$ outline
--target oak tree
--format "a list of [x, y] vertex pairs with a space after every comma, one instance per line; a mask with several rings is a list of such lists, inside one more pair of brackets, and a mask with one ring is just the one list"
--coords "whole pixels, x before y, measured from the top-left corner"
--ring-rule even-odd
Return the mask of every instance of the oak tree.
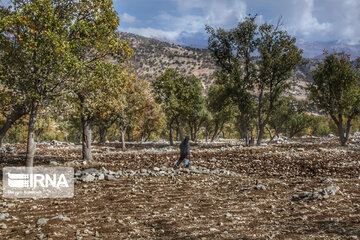
[[350, 62], [350, 56], [342, 52], [343, 53], [336, 53], [327, 55], [323, 64], [320, 64], [313, 74], [314, 82], [309, 86], [311, 100], [315, 103], [318, 108], [330, 116], [337, 127], [340, 143], [344, 147], [349, 139], [353, 119], [360, 114], [360, 88], [359, 84], [360, 78], [356, 71], [352, 66]]

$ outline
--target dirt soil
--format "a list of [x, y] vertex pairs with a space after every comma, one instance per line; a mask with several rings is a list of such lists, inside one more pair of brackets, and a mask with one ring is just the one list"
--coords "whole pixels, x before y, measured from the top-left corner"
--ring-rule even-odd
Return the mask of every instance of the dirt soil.
[[[218, 168], [230, 170], [240, 174], [239, 176], [220, 176], [205, 174], [184, 174], [180, 176], [144, 176], [121, 177], [114, 181], [103, 180], [75, 185], [75, 197], [70, 199], [5, 199], [0, 195], [0, 214], [8, 213], [11, 217], [0, 219], [0, 239], [360, 239], [360, 159], [359, 142], [354, 142], [348, 147], [341, 148], [335, 140], [311, 138], [265, 146], [245, 148], [228, 143], [210, 145], [206, 144], [193, 144], [192, 165], [202, 166], [212, 170]], [[179, 155], [176, 147], [171, 148], [166, 145], [138, 144], [130, 144], [127, 152], [121, 153], [120, 144], [114, 143], [94, 146], [94, 161], [85, 165], [81, 160], [81, 150], [79, 146], [38, 144], [36, 165], [47, 165], [54, 160], [61, 166], [72, 166], [75, 170], [93, 167], [99, 169], [103, 167], [114, 171], [123, 170], [151, 169], [163, 166], [173, 166]], [[324, 188], [331, 185], [339, 186], [340, 190], [334, 195], [327, 198], [311, 200], [293, 200], [292, 195]], [[8, 166], [20, 166], [24, 164], [25, 145], [17, 144], [15, 154], [1, 154], [0, 167]], [[58, 219], [50, 220], [44, 224], [37, 223], [40, 218], [50, 218], [61, 215], [68, 217], [70, 221]], [[246, 186], [264, 185], [266, 189], [253, 189]], [[323, 178], [330, 178], [329, 181], [321, 182]], [[2, 228], [1, 223], [6, 224], [7, 228]]]

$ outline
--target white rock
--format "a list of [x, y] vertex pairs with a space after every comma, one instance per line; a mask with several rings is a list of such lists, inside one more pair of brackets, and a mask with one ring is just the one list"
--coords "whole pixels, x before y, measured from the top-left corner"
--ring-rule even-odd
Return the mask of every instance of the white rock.
[[322, 188], [322, 192], [323, 192], [330, 195], [335, 195], [337, 191], [339, 191], [340, 188], [337, 186], [332, 185], [327, 187], [323, 189]]
[[0, 219], [5, 220], [11, 216], [9, 213], [3, 213], [5, 214], [0, 214]]
[[105, 177], [103, 173], [102, 173], [98, 176], [98, 180], [104, 180]]
[[266, 190], [266, 187], [263, 185], [257, 185], [253, 187], [253, 189], [260, 190]]
[[37, 225], [39, 225], [46, 224], [49, 220], [50, 219], [44, 218], [40, 218], [39, 220], [38, 218]]
[[116, 178], [112, 175], [105, 175], [105, 179], [110, 181], [111, 180], [116, 180]]
[[61, 215], [57, 215], [59, 216], [52, 217], [51, 220], [59, 219], [65, 221], [70, 221], [71, 219], [69, 217]]
[[227, 212], [226, 215], [226, 217], [231, 217], [233, 215], [231, 213]]
[[91, 182], [95, 181], [95, 177], [93, 175], [87, 174], [81, 177], [81, 181], [86, 182]]

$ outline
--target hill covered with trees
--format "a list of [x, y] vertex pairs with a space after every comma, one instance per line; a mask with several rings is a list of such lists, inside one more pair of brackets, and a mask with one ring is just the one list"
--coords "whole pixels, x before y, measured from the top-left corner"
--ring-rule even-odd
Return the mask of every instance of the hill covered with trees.
[[[185, 75], [194, 75], [200, 79], [206, 92], [214, 80], [213, 75], [217, 68], [209, 50], [198, 48], [186, 47], [150, 38], [145, 37], [130, 33], [121, 32], [117, 34], [121, 40], [128, 41], [134, 52], [131, 62], [138, 76], [143, 79], [148, 80], [154, 79], [157, 77], [167, 69], [172, 68]], [[311, 72], [324, 60], [318, 59], [305, 59], [305, 61], [296, 68], [292, 77], [293, 85], [287, 92], [294, 95], [298, 99], [303, 99], [306, 97], [305, 88], [308, 81], [312, 79]]]

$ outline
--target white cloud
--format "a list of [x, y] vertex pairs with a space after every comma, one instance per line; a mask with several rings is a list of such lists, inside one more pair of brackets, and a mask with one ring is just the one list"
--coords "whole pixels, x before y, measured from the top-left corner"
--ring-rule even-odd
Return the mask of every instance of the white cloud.
[[125, 32], [133, 33], [139, 35], [164, 41], [175, 42], [180, 34], [180, 32], [176, 31], [167, 31], [159, 29], [152, 28], [148, 27], [149, 28], [119, 28], [120, 31]]
[[294, 3], [294, 7], [296, 10], [292, 12], [293, 14], [290, 28], [294, 28], [296, 32], [302, 34], [300, 35], [309, 36], [310, 34], [319, 33], [324, 34], [330, 31], [331, 29], [332, 24], [328, 22], [320, 23], [318, 19], [313, 15], [314, 5], [314, 0], [305, 0], [303, 1], [295, 1]]
[[[119, 30], [144, 36], [172, 42], [176, 42], [188, 35], [192, 36], [197, 33], [203, 33], [206, 25], [212, 25], [210, 26], [229, 28], [233, 27], [242, 19], [246, 16], [246, 5], [244, 1], [232, 0], [228, 1], [208, 0], [192, 1], [194, 0], [173, 0], [176, 1], [177, 9], [180, 14], [177, 16], [172, 15], [164, 11], [160, 12], [154, 19], [159, 25], [159, 28], [120, 28]], [[198, 14], [190, 14], [188, 10], [196, 9], [200, 10]], [[120, 18], [124, 20], [124, 15]]]
[[136, 23], [138, 21], [135, 16], [133, 16], [127, 13], [123, 13], [120, 17], [120, 20], [126, 23]]
[[158, 16], [155, 18], [161, 23], [165, 23], [168, 27], [170, 29], [175, 29], [178, 31], [183, 31], [196, 32], [201, 31], [205, 28], [205, 24], [204, 19], [202, 16], [190, 15], [186, 15], [178, 17], [176, 17], [164, 12], [165, 13], [162, 13]]
[[[168, 41], [175, 42], [187, 34], [190, 36], [199, 36], [204, 33], [204, 28], [206, 24], [214, 27], [222, 27], [226, 29], [232, 28], [248, 14], [259, 14], [256, 23], [261, 24], [268, 21], [272, 24], [276, 24], [277, 20], [282, 17], [284, 28], [292, 35], [296, 36], [298, 40], [311, 41], [340, 41], [352, 44], [360, 44], [360, 33], [359, 29], [360, 23], [360, 0], [255, 0], [172, 0], [176, 7], [170, 10], [165, 7], [155, 14], [158, 14], [150, 19], [152, 22], [152, 27], [132, 28], [126, 29], [128, 31], [146, 36]], [[123, 14], [121, 20], [127, 22], [132, 22], [137, 21], [135, 17]]]
[[[307, 41], [342, 41], [348, 43], [360, 43], [360, 31], [358, 31], [358, 27], [360, 24], [360, 16], [359, 12], [360, 8], [360, 0], [345, 0], [341, 1], [337, 0], [280, 0], [273, 1], [263, 0], [258, 0], [255, 8], [259, 6], [263, 6], [264, 11], [260, 13], [265, 16], [266, 20], [274, 24], [279, 17], [283, 17], [284, 28], [292, 35], [296, 36], [300, 39]], [[254, 7], [254, 3], [248, 0], [249, 8]]]
[[175, 0], [180, 11], [181, 12], [186, 12], [191, 9], [197, 9], [201, 11], [202, 15], [197, 17], [201, 17], [203, 25], [207, 24], [212, 26], [228, 28], [231, 27], [246, 16], [247, 7], [245, 1], [241, 0], [229, 0], [225, 1], [213, 0], [200, 0], [196, 1], [192, 0]]
[[332, 8], [328, 5], [326, 5], [326, 9], [331, 15], [333, 19], [333, 25], [334, 25], [332, 33], [340, 40], [345, 41], [350, 44], [360, 44], [360, 33], [359, 29], [360, 23], [360, 13], [359, 15], [360, 7], [360, 1], [356, 0], [347, 0], [339, 2], [334, 0], [330, 0]]

